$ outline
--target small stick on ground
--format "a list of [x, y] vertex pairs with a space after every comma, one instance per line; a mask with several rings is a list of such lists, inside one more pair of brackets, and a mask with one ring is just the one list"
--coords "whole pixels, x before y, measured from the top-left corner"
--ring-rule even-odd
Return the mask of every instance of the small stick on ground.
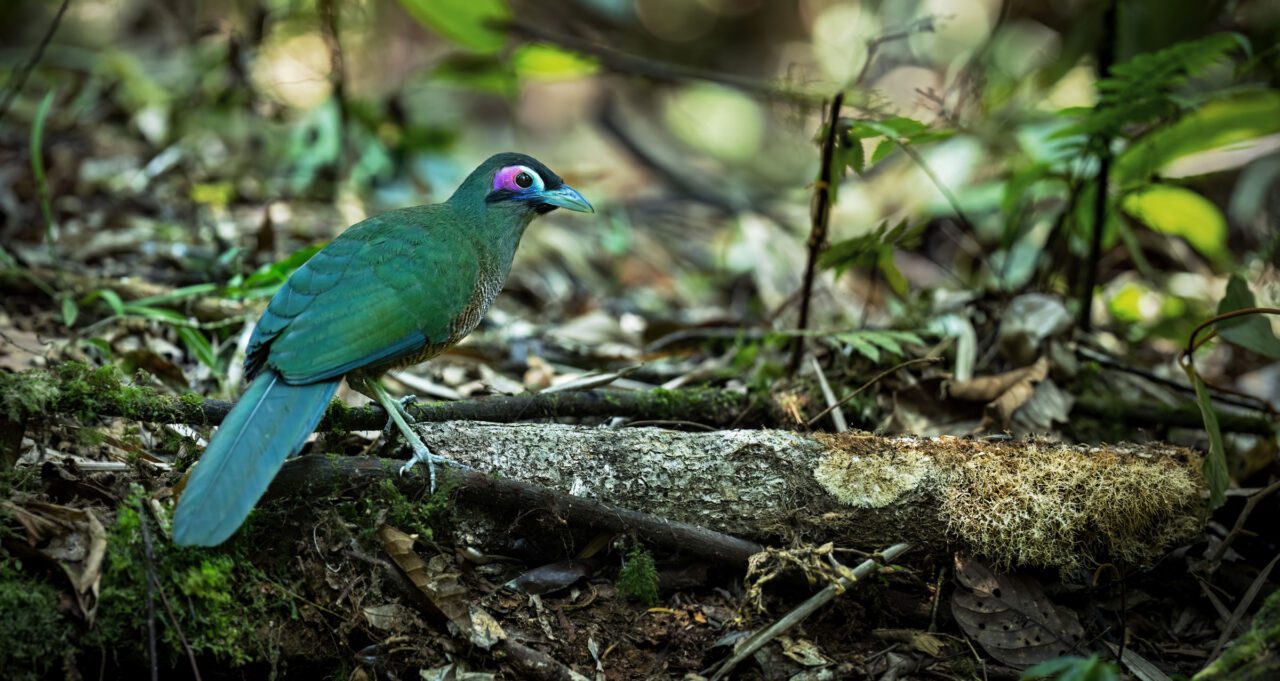
[[1245, 505], [1232, 528], [1210, 557], [1208, 563], [1217, 563], [1225, 556], [1226, 552], [1235, 540], [1243, 531], [1244, 525], [1255, 508], [1263, 499], [1280, 489], [1280, 481], [1277, 481], [1247, 498]]
[[735, 654], [720, 666], [714, 675], [710, 677], [712, 681], [723, 678], [728, 674], [740, 663], [748, 658], [770, 641], [786, 632], [821, 607], [854, 586], [857, 580], [862, 580], [878, 571], [884, 563], [892, 562], [912, 547], [908, 543], [898, 543], [880, 553], [879, 560], [869, 558], [851, 571], [852, 578], [842, 577], [833, 582], [772, 625], [758, 632], [745, 641]]

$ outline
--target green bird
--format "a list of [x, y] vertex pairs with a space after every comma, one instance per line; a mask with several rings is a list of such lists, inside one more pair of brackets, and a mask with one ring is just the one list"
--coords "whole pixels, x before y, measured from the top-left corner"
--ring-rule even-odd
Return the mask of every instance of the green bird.
[[412, 419], [402, 404], [390, 396], [379, 379], [389, 369], [420, 363], [457, 343], [475, 328], [505, 283], [522, 234], [534, 218], [560, 207], [579, 212], [595, 212], [582, 196], [542, 163], [525, 154], [503, 153], [489, 158], [470, 174], [445, 203], [389, 211], [347, 229], [298, 269], [274, 296], [256, 324], [247, 348], [246, 378], [253, 381], [219, 427], [190, 476], [175, 513], [172, 535], [176, 544], [214, 546], [229, 538], [242, 524], [286, 459], [300, 450], [345, 376], [350, 386], [380, 403], [414, 450], [402, 473], [421, 460], [428, 464], [434, 489], [434, 456], [409, 425]]

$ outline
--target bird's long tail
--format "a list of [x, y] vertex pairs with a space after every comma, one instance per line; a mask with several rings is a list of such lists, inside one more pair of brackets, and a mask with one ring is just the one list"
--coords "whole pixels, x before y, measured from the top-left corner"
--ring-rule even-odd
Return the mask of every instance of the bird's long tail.
[[214, 546], [224, 541], [239, 528], [288, 457], [299, 450], [318, 423], [339, 384], [338, 380], [304, 385], [290, 385], [274, 371], [265, 370], [250, 385], [248, 389], [228, 414], [212, 438], [189, 479], [177, 507], [173, 524], [173, 539], [179, 545]]

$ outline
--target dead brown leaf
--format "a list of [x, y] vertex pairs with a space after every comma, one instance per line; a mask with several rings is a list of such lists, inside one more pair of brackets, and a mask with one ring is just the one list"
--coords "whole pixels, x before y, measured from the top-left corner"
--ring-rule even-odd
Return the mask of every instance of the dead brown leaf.
[[1083, 635], [1083, 630], [1074, 612], [1055, 605], [1045, 596], [1038, 582], [1024, 576], [996, 573], [979, 560], [957, 555], [955, 561], [957, 580], [963, 588], [956, 591], [952, 598], [952, 613], [966, 634], [977, 642], [996, 660], [1014, 667], [1023, 668], [1064, 655], [1074, 649]]
[[28, 544], [33, 552], [58, 565], [68, 577], [76, 597], [78, 605], [88, 624], [92, 625], [98, 602], [102, 565], [107, 546], [107, 536], [104, 528], [92, 511], [34, 501], [19, 505], [12, 502], [4, 502], [3, 507], [26, 531]]

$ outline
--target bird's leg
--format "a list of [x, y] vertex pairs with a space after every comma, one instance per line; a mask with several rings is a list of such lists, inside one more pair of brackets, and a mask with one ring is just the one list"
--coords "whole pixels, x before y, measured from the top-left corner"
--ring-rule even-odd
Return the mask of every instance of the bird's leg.
[[[405, 396], [394, 402], [398, 410], [405, 421], [411, 425], [416, 423], [414, 417], [407, 411], [407, 407], [415, 403], [419, 398], [415, 395], [410, 394]], [[395, 419], [389, 415], [381, 435], [384, 449], [393, 446], [395, 438], [397, 425]], [[377, 397], [373, 395], [368, 395], [373, 399], [377, 400]]]
[[431, 492], [436, 490], [436, 476], [434, 462], [443, 459], [433, 454], [410, 425], [413, 420], [401, 402], [393, 399], [378, 379], [360, 379], [359, 385], [354, 386], [357, 390], [370, 396], [380, 404], [391, 418], [388, 427], [393, 423], [413, 449], [413, 456], [401, 469], [401, 474], [407, 473], [417, 462], [426, 462], [428, 467]]

